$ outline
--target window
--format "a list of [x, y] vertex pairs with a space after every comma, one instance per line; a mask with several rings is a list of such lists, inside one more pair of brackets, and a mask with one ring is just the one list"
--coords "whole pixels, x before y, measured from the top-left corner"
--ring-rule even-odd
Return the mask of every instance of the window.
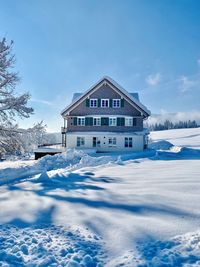
[[85, 144], [85, 138], [83, 137], [77, 137], [77, 147], [84, 146]]
[[113, 108], [120, 108], [121, 106], [121, 99], [113, 99], [112, 104]]
[[108, 143], [109, 147], [117, 146], [116, 145], [116, 137], [111, 137], [108, 139]]
[[124, 146], [128, 148], [128, 147], [131, 148], [132, 146], [133, 141], [132, 143], [132, 137], [125, 137], [125, 142]]
[[77, 117], [77, 125], [80, 126], [85, 126], [85, 117]]
[[116, 126], [117, 124], [117, 118], [115, 117], [109, 117], [109, 126]]
[[92, 108], [96, 108], [98, 105], [98, 100], [96, 99], [90, 99], [90, 107]]
[[101, 126], [101, 118], [99, 117], [94, 117], [93, 120], [93, 125], [96, 126]]
[[133, 126], [133, 118], [129, 117], [125, 117], [125, 126]]
[[109, 107], [109, 99], [101, 99], [101, 107], [105, 108], [108, 107]]

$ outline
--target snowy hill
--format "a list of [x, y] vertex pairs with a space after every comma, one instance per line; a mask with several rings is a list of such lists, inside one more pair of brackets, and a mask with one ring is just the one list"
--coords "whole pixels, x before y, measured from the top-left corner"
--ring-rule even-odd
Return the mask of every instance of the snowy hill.
[[30, 161], [0, 162], [0, 266], [66, 266], [70, 267], [111, 266], [128, 266], [132, 267], [151, 266], [200, 266], [200, 212], [199, 208], [200, 194], [200, 128], [154, 132], [150, 135], [153, 141], [149, 150], [144, 152], [125, 154], [100, 154], [88, 155], [80, 151], [70, 151], [66, 154], [45, 157], [37, 161]]

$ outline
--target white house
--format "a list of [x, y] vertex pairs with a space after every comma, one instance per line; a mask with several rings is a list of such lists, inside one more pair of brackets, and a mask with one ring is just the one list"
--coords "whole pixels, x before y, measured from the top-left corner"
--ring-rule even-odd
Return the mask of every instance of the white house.
[[143, 128], [143, 121], [150, 116], [150, 111], [139, 101], [139, 97], [137, 93], [129, 93], [117, 83], [109, 77], [106, 76], [101, 79], [84, 93], [75, 93], [72, 100], [71, 104], [66, 107], [61, 113], [61, 114], [64, 119], [64, 127], [62, 127], [62, 143], [66, 148], [87, 149], [95, 148], [97, 152], [120, 151], [141, 151], [147, 147], [148, 134], [148, 130]]

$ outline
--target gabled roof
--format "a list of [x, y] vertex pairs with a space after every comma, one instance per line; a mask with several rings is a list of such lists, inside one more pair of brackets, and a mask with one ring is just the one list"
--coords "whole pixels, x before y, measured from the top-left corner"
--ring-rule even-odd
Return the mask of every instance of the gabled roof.
[[83, 93], [74, 93], [72, 98], [72, 102], [73, 102], [78, 99], [82, 94], [83, 96]]
[[[72, 98], [72, 102], [73, 102], [79, 98], [79, 97], [83, 95], [83, 93], [74, 93]], [[138, 93], [131, 93], [129, 92], [130, 95], [139, 101], [139, 97]]]
[[82, 101], [84, 101], [88, 94], [93, 92], [92, 91], [97, 87], [104, 83], [102, 82], [106, 82], [110, 83], [111, 86], [113, 86], [126, 97], [130, 100], [131, 100], [132, 104], [136, 106], [138, 109], [146, 114], [145, 118], [146, 117], [150, 116], [151, 112], [139, 101], [139, 98], [138, 93], [129, 93], [121, 86], [118, 83], [108, 76], [104, 76], [91, 87], [84, 93], [75, 93], [73, 96], [72, 102], [61, 112], [61, 114], [63, 117], [65, 113], [70, 111], [70, 110], [74, 108], [72, 107]]

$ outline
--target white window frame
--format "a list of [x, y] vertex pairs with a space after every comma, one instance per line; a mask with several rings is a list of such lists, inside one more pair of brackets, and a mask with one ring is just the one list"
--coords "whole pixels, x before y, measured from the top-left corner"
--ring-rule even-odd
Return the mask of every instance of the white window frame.
[[[131, 137], [125, 137], [124, 140], [124, 147], [127, 148], [132, 148], [133, 146], [133, 138]], [[126, 147], [126, 139], [128, 142]]]
[[85, 126], [85, 117], [77, 117], [77, 126]]
[[117, 126], [117, 117], [109, 117], [109, 126]]
[[[77, 147], [80, 147], [85, 145], [85, 137], [83, 137], [77, 136]], [[79, 140], [79, 141], [78, 142], [78, 140]]]
[[[104, 108], [109, 108], [109, 99], [101, 99], [101, 107]], [[106, 107], [104, 104], [102, 104], [106, 102], [107, 103]]]
[[108, 140], [108, 146], [111, 147], [116, 147], [117, 143], [117, 141], [116, 137], [109, 137]]
[[130, 126], [128, 127], [133, 126], [133, 117], [125, 117], [125, 126]]
[[[101, 126], [101, 117], [93, 117], [93, 126]], [[95, 121], [96, 119], [96, 123], [95, 125]]]
[[112, 107], [115, 108], [120, 108], [121, 106], [121, 99], [113, 99], [112, 102]]
[[92, 99], [91, 97], [90, 102], [90, 106], [89, 104], [90, 108], [97, 108], [98, 106], [98, 99]]

